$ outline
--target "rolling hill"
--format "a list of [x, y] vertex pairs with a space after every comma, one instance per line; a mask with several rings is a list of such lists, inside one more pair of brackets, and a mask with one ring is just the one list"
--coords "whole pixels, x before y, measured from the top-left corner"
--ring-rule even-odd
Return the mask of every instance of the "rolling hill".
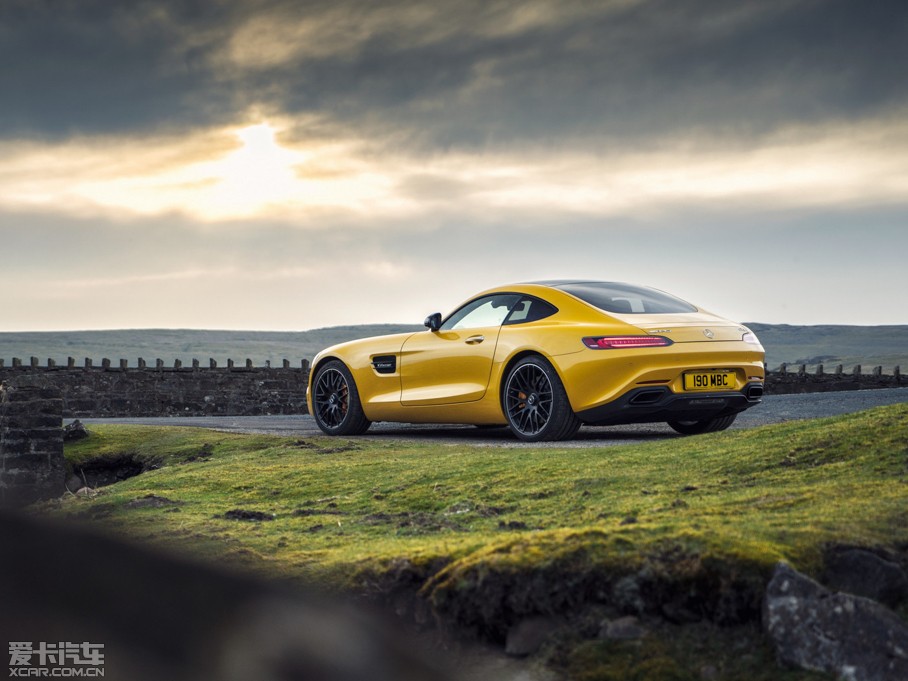
[[[298, 332], [155, 329], [98, 331], [12, 332], [0, 333], [0, 357], [9, 365], [15, 356], [27, 363], [33, 355], [44, 365], [49, 357], [62, 364], [72, 356], [80, 366], [89, 357], [97, 364], [105, 357], [116, 363], [123, 357], [134, 367], [140, 356], [150, 363], [159, 357], [168, 364], [179, 358], [185, 365], [198, 358], [205, 366], [211, 357], [222, 366], [229, 357], [239, 363], [250, 357], [258, 367], [269, 361], [276, 366], [285, 358], [296, 366], [301, 359], [310, 359], [320, 350], [332, 344], [370, 336], [420, 330], [420, 326], [397, 324], [330, 327]], [[782, 363], [815, 365], [821, 363], [830, 368], [843, 363], [848, 369], [855, 364], [871, 367], [881, 364], [888, 373], [895, 366], [908, 367], [908, 325], [888, 326], [856, 326], [838, 325], [804, 326], [749, 323], [767, 349], [767, 364], [774, 369]]]

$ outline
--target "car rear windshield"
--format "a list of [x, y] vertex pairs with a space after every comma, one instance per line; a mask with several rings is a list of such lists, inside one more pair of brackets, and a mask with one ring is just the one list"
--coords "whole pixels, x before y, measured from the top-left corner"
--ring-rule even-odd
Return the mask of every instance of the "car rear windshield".
[[618, 283], [598, 282], [561, 283], [554, 286], [608, 313], [627, 314], [677, 313], [696, 312], [697, 308], [682, 300], [654, 289]]

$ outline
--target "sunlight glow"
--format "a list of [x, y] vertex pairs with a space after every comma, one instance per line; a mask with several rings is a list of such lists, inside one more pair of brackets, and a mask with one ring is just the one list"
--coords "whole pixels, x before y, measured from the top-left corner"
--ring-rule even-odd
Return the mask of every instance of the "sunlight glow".
[[674, 206], [699, 202], [789, 206], [813, 206], [902, 201], [908, 188], [908, 125], [901, 122], [883, 124], [865, 132], [847, 126], [797, 130], [762, 140], [760, 144], [744, 150], [707, 141], [667, 140], [661, 148], [594, 154], [570, 148], [557, 155], [544, 148], [501, 152], [420, 154], [372, 148], [366, 140], [320, 137], [290, 144], [283, 142], [281, 124], [264, 121], [233, 128], [207, 131], [182, 138], [152, 139], [79, 139], [59, 145], [43, 143], [0, 144], [0, 207], [47, 208], [72, 215], [106, 212], [139, 215], [183, 214], [205, 223], [264, 217], [318, 227], [327, 213], [344, 214], [365, 227], [379, 217], [394, 219], [432, 216], [451, 211], [467, 216], [541, 210], [606, 216], [671, 211]]
[[242, 146], [215, 160], [195, 163], [173, 171], [150, 177], [129, 178], [119, 181], [91, 185], [83, 188], [85, 194], [101, 203], [128, 205], [142, 212], [159, 212], [163, 208], [186, 211], [204, 219], [224, 219], [246, 217], [263, 212], [268, 206], [294, 200], [305, 193], [293, 168], [307, 159], [307, 154], [280, 146], [276, 138], [278, 131], [266, 122], [231, 131]]
[[[356, 158], [355, 144], [344, 140], [315, 141], [302, 150], [284, 145], [279, 139], [281, 128], [266, 122], [204, 134], [210, 150], [206, 155], [196, 139], [112, 139], [102, 140], [80, 139], [57, 147], [35, 143], [0, 146], [0, 204], [31, 208], [47, 206], [73, 214], [91, 213], [98, 208], [142, 215], [180, 212], [205, 222], [278, 215], [291, 219], [315, 208], [339, 208], [349, 211], [367, 210], [365, 203], [387, 192], [389, 181]], [[187, 150], [181, 160], [180, 148]]]

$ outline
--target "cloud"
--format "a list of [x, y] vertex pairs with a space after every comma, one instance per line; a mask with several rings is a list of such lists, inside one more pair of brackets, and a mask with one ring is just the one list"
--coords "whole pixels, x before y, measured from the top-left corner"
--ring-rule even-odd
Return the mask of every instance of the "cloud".
[[908, 125], [903, 117], [858, 123], [787, 127], [744, 144], [698, 137], [666, 138], [659, 149], [596, 151], [554, 150], [540, 144], [498, 151], [461, 150], [427, 155], [404, 149], [376, 154], [368, 139], [294, 140], [292, 147], [283, 141], [278, 128], [264, 122], [240, 128], [203, 131], [199, 136], [161, 137], [138, 140], [122, 137], [71, 140], [63, 143], [0, 143], [0, 207], [48, 209], [86, 215], [118, 215], [121, 219], [177, 213], [208, 223], [258, 218], [291, 223], [302, 229], [319, 230], [346, 223], [361, 231], [389, 219], [409, 219], [441, 213], [470, 221], [492, 212], [504, 217], [540, 210], [559, 215], [576, 213], [602, 217], [633, 215], [641, 217], [670, 213], [679, 206], [701, 203], [736, 208], [773, 204], [777, 207], [840, 206], [905, 202], [908, 190]]
[[506, 213], [492, 212], [469, 221], [457, 213], [405, 218], [375, 216], [367, 226], [335, 220], [324, 230], [302, 230], [292, 223], [262, 220], [207, 224], [176, 216], [138, 217], [129, 225], [105, 218], [77, 219], [54, 213], [0, 213], [0, 242], [3, 246], [0, 290], [4, 291], [3, 329], [128, 328], [230, 328], [290, 330], [369, 322], [420, 322], [430, 311], [447, 311], [478, 290], [508, 282], [573, 277], [635, 282], [656, 286], [738, 320], [801, 323], [904, 323], [903, 308], [892, 304], [892, 291], [908, 289], [908, 272], [903, 265], [905, 206], [798, 208], [765, 205], [730, 211], [702, 203], [675, 207], [670, 213], [658, 216], [565, 214], [536, 210]]
[[[772, 321], [843, 321], [905, 322], [883, 292], [908, 288], [902, 264], [908, 176], [908, 93], [902, 71], [908, 60], [908, 9], [901, 1], [793, 0], [730, 4], [724, 0], [482, 1], [456, 3], [250, 0], [142, 0], [114, 6], [100, 0], [8, 0], [0, 4], [0, 79], [0, 288], [17, 294], [4, 304], [4, 328], [171, 326], [293, 329], [344, 323], [420, 320], [430, 311], [449, 308], [478, 289], [511, 280], [586, 276], [654, 284], [734, 317]], [[695, 266], [706, 253], [720, 253], [730, 272]]]
[[0, 59], [15, 66], [0, 73], [4, 101], [0, 135], [59, 136], [236, 125], [254, 110], [270, 117], [316, 117], [361, 136], [430, 149], [465, 147], [501, 148], [531, 140], [586, 147], [638, 146], [653, 138], [705, 130], [731, 138], [763, 133], [784, 125], [872, 118], [906, 106], [906, 92], [900, 66], [908, 61], [908, 9], [898, 0], [863, 5], [846, 0], [777, 0], [746, 4], [709, 0], [680, 3], [669, 0], [566, 1], [557, 4], [506, 0], [453, 3], [341, 1], [288, 3], [277, 0], [226, 0], [208, 3], [173, 0], [142, 1], [115, 7], [99, 0], [11, 0], [0, 7]]

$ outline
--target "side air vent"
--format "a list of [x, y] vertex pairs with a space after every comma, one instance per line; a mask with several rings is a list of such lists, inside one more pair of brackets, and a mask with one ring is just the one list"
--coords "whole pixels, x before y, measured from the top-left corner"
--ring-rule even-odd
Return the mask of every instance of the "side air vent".
[[376, 372], [382, 374], [392, 374], [396, 372], [396, 356], [394, 355], [373, 356], [372, 365]]

